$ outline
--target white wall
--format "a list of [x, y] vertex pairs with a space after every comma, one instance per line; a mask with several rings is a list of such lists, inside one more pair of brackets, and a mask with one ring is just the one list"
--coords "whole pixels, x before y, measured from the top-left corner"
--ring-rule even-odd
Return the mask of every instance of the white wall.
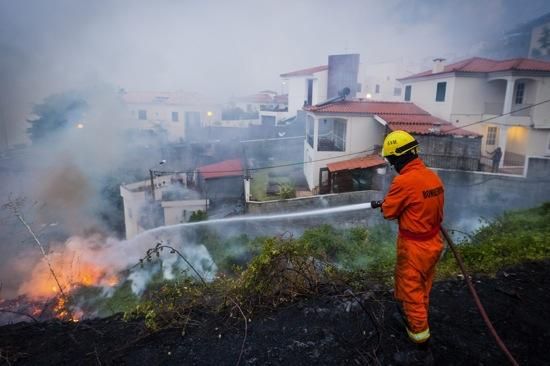
[[[444, 78], [421, 80], [415, 80], [411, 82], [407, 82], [403, 83], [403, 101], [404, 99], [406, 85], [412, 85], [411, 96], [411, 101], [434, 116], [441, 118], [448, 121], [451, 118], [455, 84], [456, 77], [446, 77]], [[445, 101], [441, 102], [436, 102], [437, 82], [447, 82], [446, 88]]]
[[[151, 129], [157, 126], [167, 130], [168, 136], [168, 140], [172, 142], [177, 142], [181, 139], [185, 139], [185, 130], [186, 126], [185, 115], [186, 112], [199, 112], [202, 126], [214, 125], [216, 121], [221, 120], [221, 111], [219, 106], [211, 105], [195, 105], [197, 106], [144, 103], [127, 103], [127, 107], [131, 116], [131, 123], [130, 127], [142, 129]], [[147, 120], [139, 120], [139, 110], [145, 110], [147, 113]], [[172, 112], [178, 112], [178, 121], [172, 121]], [[208, 112], [212, 112], [210, 117]]]
[[131, 239], [144, 230], [138, 223], [141, 208], [145, 202], [146, 198], [145, 191], [139, 191], [135, 192], [121, 185], [120, 189], [120, 193], [123, 198], [124, 211], [125, 227], [126, 239]]
[[183, 200], [179, 201], [165, 201], [161, 202], [161, 206], [163, 207], [164, 211], [164, 225], [173, 225], [188, 222], [191, 215], [194, 211], [200, 210], [205, 211], [208, 204], [208, 200]]
[[[349, 155], [370, 149], [375, 145], [382, 145], [385, 128], [372, 117], [364, 116], [336, 115], [316, 115], [308, 112], [308, 116], [313, 116], [315, 120], [314, 127], [314, 148], [310, 147], [306, 140], [304, 143], [304, 162], [315, 161], [310, 164], [304, 164], [304, 172], [310, 191], [319, 186], [319, 172], [321, 168], [325, 168], [328, 163], [347, 160], [367, 154], [374, 153], [371, 151], [361, 154]], [[347, 119], [346, 130], [346, 142], [345, 151], [316, 151], [317, 145], [319, 126], [319, 120], [332, 118]], [[322, 161], [316, 161], [322, 159]]]
[[550, 156], [550, 129], [532, 129], [532, 128], [528, 130], [528, 142], [526, 145], [526, 155], [533, 156]]
[[312, 102], [314, 105], [326, 100], [328, 71], [324, 70], [311, 75], [290, 77], [287, 79], [288, 95], [288, 113], [290, 117], [296, 115], [297, 111], [302, 109], [304, 103], [307, 99], [307, 79], [313, 79], [313, 89]]
[[[550, 103], [545, 103], [532, 108], [532, 116], [535, 127], [542, 128], [550, 128]], [[545, 100], [550, 99], [550, 77], [546, 77], [544, 78], [540, 78], [536, 84], [536, 92], [535, 103], [539, 103]]]

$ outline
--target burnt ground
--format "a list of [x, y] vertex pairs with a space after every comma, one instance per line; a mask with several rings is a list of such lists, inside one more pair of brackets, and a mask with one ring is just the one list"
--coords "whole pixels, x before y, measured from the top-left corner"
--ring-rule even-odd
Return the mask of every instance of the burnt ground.
[[[243, 318], [229, 318], [198, 313], [192, 315], [183, 335], [181, 329], [166, 329], [153, 333], [147, 332], [141, 322], [124, 322], [120, 316], [70, 323], [51, 321], [40, 323], [21, 323], [0, 327], [0, 364], [17, 365], [56, 365], [60, 364], [99, 365], [236, 365], [244, 336]], [[249, 323], [241, 365], [329, 365], [396, 364], [395, 354], [411, 347], [399, 323], [393, 316], [395, 312], [391, 293], [372, 290], [355, 295], [362, 301], [362, 307], [346, 292], [305, 299], [274, 311], [266, 311], [253, 317]], [[476, 287], [497, 330], [521, 365], [550, 365], [550, 261], [525, 264], [499, 272], [496, 278], [475, 276]], [[431, 299], [432, 350], [436, 365], [502, 365], [508, 364], [491, 337], [478, 313], [463, 281], [457, 279], [435, 283]]]

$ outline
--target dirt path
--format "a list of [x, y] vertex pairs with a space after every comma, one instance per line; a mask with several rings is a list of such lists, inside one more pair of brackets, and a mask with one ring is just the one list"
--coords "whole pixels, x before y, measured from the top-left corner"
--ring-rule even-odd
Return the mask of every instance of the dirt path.
[[[167, 329], [150, 335], [139, 322], [124, 323], [119, 316], [73, 324], [50, 322], [38, 324], [22, 323], [0, 327], [0, 364], [19, 365], [56, 365], [60, 364], [97, 365], [117, 364], [132, 365], [235, 365], [239, 355], [244, 334], [242, 319], [215, 317], [197, 313], [189, 323], [182, 336], [182, 329]], [[242, 365], [332, 365], [395, 364], [395, 354], [411, 347], [400, 325], [393, 317], [394, 305], [390, 293], [368, 291], [356, 295], [362, 300], [363, 307], [351, 296], [345, 293], [304, 300], [287, 307], [255, 317], [249, 323]], [[527, 264], [500, 272], [496, 278], [476, 277], [476, 286], [494, 324], [514, 355], [522, 365], [550, 365], [550, 311], [550, 261]], [[436, 283], [432, 293], [431, 319], [433, 350], [436, 365], [505, 365], [506, 361], [489, 335], [462, 281], [453, 280]]]

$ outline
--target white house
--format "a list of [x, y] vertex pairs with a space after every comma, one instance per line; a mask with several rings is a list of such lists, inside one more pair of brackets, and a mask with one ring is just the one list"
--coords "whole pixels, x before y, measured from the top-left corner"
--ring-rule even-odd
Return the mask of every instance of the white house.
[[[526, 156], [550, 156], [550, 103], [544, 102], [550, 99], [550, 62], [523, 58], [500, 61], [475, 57], [445, 66], [443, 59], [435, 59], [432, 69], [400, 79], [404, 89], [403, 100], [413, 102], [435, 116], [450, 121], [456, 126], [465, 128], [483, 135], [482, 151], [492, 152], [499, 146], [504, 153], [504, 157], [501, 161], [501, 166], [516, 167], [523, 167]], [[472, 124], [483, 120], [487, 121], [480, 123]]]
[[209, 203], [207, 199], [202, 199], [199, 193], [187, 188], [187, 175], [172, 174], [172, 175], [153, 176], [153, 181], [146, 180], [120, 186], [120, 193], [123, 199], [126, 239], [130, 239], [142, 232], [157, 226], [170, 225], [187, 222], [193, 212], [199, 210], [206, 211]]
[[304, 105], [315, 105], [327, 99], [327, 91], [328, 65], [318, 66], [285, 73], [280, 75], [287, 87], [288, 93], [288, 116], [292, 117], [296, 115], [298, 110], [302, 110]]
[[330, 102], [306, 108], [306, 138], [304, 142], [304, 172], [309, 188], [315, 192], [322, 192], [326, 185], [330, 185], [331, 165], [340, 171], [342, 166], [331, 163], [349, 161], [345, 168], [350, 170], [380, 165], [380, 161], [372, 158], [366, 160], [357, 158], [379, 153], [384, 137], [389, 131], [398, 129], [407, 131], [424, 140], [420, 143], [425, 147], [424, 154], [428, 161], [433, 162], [430, 166], [441, 166], [451, 162], [460, 168], [465, 164], [473, 164], [476, 169], [479, 162], [479, 135], [453, 126], [448, 122], [433, 116], [412, 103], [375, 101], [363, 99]]
[[179, 92], [129, 92], [123, 91], [122, 98], [128, 109], [135, 128], [143, 130], [149, 130], [158, 133], [166, 133], [168, 141], [173, 142], [180, 142], [185, 139], [191, 130], [196, 129], [215, 124], [215, 122], [221, 119], [221, 110], [220, 106], [208, 99], [195, 93]]

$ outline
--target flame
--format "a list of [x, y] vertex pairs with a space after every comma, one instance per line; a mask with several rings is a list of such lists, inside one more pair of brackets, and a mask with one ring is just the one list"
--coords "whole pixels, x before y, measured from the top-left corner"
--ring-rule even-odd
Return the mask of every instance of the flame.
[[[55, 279], [50, 270], [47, 262], [44, 258], [36, 264], [32, 271], [29, 279], [20, 286], [19, 293], [35, 300], [48, 298], [63, 293], [67, 295], [76, 288], [83, 286], [92, 286], [113, 287], [117, 285], [120, 280], [117, 274], [108, 264], [101, 261], [102, 248], [98, 247], [96, 241], [73, 238], [58, 250], [48, 255], [48, 259], [55, 273]], [[65, 304], [57, 303], [61, 306]]]

